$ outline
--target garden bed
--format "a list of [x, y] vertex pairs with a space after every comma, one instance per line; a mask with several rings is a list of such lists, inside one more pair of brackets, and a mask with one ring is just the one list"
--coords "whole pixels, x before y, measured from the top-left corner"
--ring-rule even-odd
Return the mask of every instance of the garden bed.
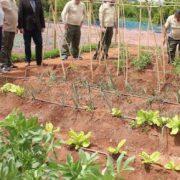
[[[157, 151], [161, 152], [160, 164], [165, 164], [171, 159], [180, 164], [180, 135], [172, 136], [168, 130], [147, 126], [140, 128], [133, 129], [129, 123], [136, 118], [137, 111], [142, 109], [147, 110], [158, 110], [161, 116], [171, 117], [176, 115], [180, 115], [180, 105], [177, 101], [176, 94], [180, 88], [180, 81], [179, 77], [171, 73], [167, 73], [167, 83], [162, 88], [159, 94], [157, 90], [157, 83], [154, 64], [141, 72], [136, 71], [131, 65], [129, 68], [128, 86], [125, 86], [123, 73], [121, 72], [119, 76], [116, 75], [117, 70], [114, 62], [117, 55], [116, 50], [111, 50], [110, 57], [113, 57], [106, 63], [102, 61], [100, 65], [97, 60], [93, 62], [93, 80], [90, 65], [89, 54], [84, 54], [84, 61], [66, 61], [64, 64], [66, 71], [66, 79], [64, 79], [62, 69], [58, 58], [50, 61], [44, 61], [48, 65], [38, 68], [35, 66], [25, 69], [23, 63], [16, 64], [20, 67], [5, 75], [1, 75], [0, 82], [1, 86], [7, 82], [10, 82], [21, 86], [25, 88], [25, 93], [24, 97], [19, 97], [10, 93], [6, 94], [0, 93], [0, 119], [2, 119], [10, 113], [16, 108], [23, 112], [27, 116], [34, 115], [38, 117], [41, 123], [50, 122], [61, 129], [60, 133], [63, 139], [67, 140], [68, 130], [73, 129], [77, 131], [92, 132], [91, 144], [90, 149], [100, 151], [106, 154], [108, 146], [116, 146], [121, 139], [126, 139], [126, 144], [125, 149], [128, 153], [128, 156], [136, 155], [136, 160], [134, 164], [135, 171], [130, 173], [125, 174], [125, 178], [133, 180], [146, 179], [152, 180], [161, 179], [169, 179], [178, 180], [180, 174], [176, 172], [164, 169], [162, 166], [152, 165], [150, 171], [146, 171], [139, 157], [139, 153], [143, 151], [150, 153]], [[58, 157], [58, 161], [64, 162], [68, 153], [72, 153], [77, 158], [77, 152], [72, 150], [64, 146], [57, 151]], [[119, 118], [111, 116], [111, 109], [115, 107], [121, 109], [124, 118]], [[106, 156], [101, 153], [99, 160], [103, 168]], [[91, 103], [94, 109], [87, 110]], [[167, 70], [171, 70], [171, 66], [167, 65]], [[130, 51], [133, 55], [133, 50]]]

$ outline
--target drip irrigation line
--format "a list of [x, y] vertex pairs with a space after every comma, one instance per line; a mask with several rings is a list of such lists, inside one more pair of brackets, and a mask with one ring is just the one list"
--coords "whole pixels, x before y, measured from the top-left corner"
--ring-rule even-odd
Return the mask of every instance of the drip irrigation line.
[[[95, 89], [102, 92], [102, 91], [108, 93], [113, 94], [127, 96], [134, 97], [142, 99], [150, 99], [155, 97], [153, 96], [149, 96], [147, 97], [133, 94], [125, 93], [124, 93], [120, 91], [114, 90], [116, 91], [101, 90], [103, 89], [100, 90], [99, 88], [92, 85], [90, 85], [92, 89]], [[173, 102], [166, 100], [162, 100], [159, 102], [163, 103], [175, 105], [180, 106], [180, 104], [178, 103]], [[80, 86], [83, 87], [83, 85]]]
[[41, 99], [34, 97], [31, 99], [38, 101], [50, 104], [52, 104], [63, 107], [67, 107], [76, 109], [85, 110], [87, 110], [85, 108], [81, 107], [75, 107], [70, 105], [64, 104], [60, 104], [56, 102], [54, 102], [47, 100]]
[[92, 149], [88, 148], [86, 148], [82, 147], [81, 149], [85, 151], [87, 151], [100, 154], [108, 157], [109, 155], [109, 154], [102, 151]]

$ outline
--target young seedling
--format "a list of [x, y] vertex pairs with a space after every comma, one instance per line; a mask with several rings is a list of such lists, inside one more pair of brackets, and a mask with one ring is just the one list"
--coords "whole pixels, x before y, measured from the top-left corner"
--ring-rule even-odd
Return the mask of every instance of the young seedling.
[[174, 62], [173, 63], [174, 68], [174, 72], [176, 75], [180, 75], [180, 58], [176, 58]]
[[167, 122], [166, 127], [170, 128], [171, 129], [171, 133], [169, 134], [173, 135], [177, 135], [180, 131], [180, 116], [177, 115], [171, 119], [169, 119], [168, 124]]
[[14, 84], [10, 83], [6, 83], [5, 86], [4, 84], [2, 88], [1, 86], [1, 90], [3, 93], [7, 93], [10, 92], [16, 94], [18, 96], [22, 97], [24, 95], [25, 91], [25, 89], [24, 88]]
[[122, 117], [122, 111], [120, 109], [116, 108], [112, 108], [112, 109], [111, 113], [113, 117], [117, 117], [118, 118]]
[[170, 161], [164, 166], [165, 168], [166, 169], [174, 171], [180, 171], [180, 164], [176, 165], [174, 161]]
[[117, 179], [119, 180], [124, 179], [123, 177], [123, 173], [126, 172], [134, 171], [135, 170], [130, 164], [134, 162], [135, 158], [135, 156], [133, 156], [129, 158], [126, 160], [124, 160], [125, 156], [125, 155], [123, 152], [118, 158], [116, 162], [116, 165], [114, 165], [114, 160], [110, 157], [108, 157], [106, 167], [103, 171], [102, 174], [103, 174], [103, 178], [101, 179], [106, 179], [110, 180], [109, 179], [113, 180]]
[[142, 110], [138, 111], [136, 119], [136, 123], [137, 127], [140, 127], [144, 125], [154, 125], [154, 124], [158, 126], [161, 126], [160, 120], [159, 111], [147, 111]]
[[144, 152], [141, 152], [139, 156], [141, 157], [142, 163], [147, 165], [156, 164], [160, 158], [160, 152], [157, 151], [149, 155], [149, 154], [143, 151]]
[[75, 132], [74, 130], [70, 130], [68, 134], [69, 135], [69, 139], [67, 140], [67, 144], [71, 146], [75, 147], [76, 150], [80, 149], [82, 147], [86, 148], [90, 146], [90, 142], [91, 132], [88, 132], [88, 134], [85, 134], [83, 131], [79, 132]]
[[126, 141], [124, 138], [123, 140], [121, 140], [117, 146], [118, 147], [111, 147], [111, 146], [107, 148], [109, 149], [107, 149], [110, 154], [115, 155], [123, 153], [126, 154], [128, 153], [126, 151], [122, 151], [123, 146], [125, 145]]

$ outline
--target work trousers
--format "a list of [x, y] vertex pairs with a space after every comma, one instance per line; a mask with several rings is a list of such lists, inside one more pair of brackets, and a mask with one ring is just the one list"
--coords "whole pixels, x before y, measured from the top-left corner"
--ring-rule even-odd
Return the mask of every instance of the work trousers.
[[72, 54], [73, 58], [78, 58], [79, 54], [79, 47], [81, 35], [81, 30], [80, 26], [72, 25], [68, 25], [68, 27], [65, 32], [65, 35], [64, 40], [62, 46], [62, 54], [60, 55], [65, 56], [70, 56], [68, 55]]
[[1, 63], [6, 66], [9, 67], [12, 65], [11, 59], [11, 55], [14, 42], [15, 34], [15, 32], [10, 32], [4, 31], [3, 33], [2, 42], [2, 46], [0, 54], [0, 63]]

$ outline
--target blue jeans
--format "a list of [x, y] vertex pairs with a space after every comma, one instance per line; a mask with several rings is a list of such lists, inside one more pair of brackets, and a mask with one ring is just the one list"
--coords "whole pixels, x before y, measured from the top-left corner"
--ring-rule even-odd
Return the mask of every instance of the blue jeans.
[[25, 48], [26, 62], [30, 63], [31, 61], [32, 56], [31, 51], [31, 40], [32, 38], [34, 42], [36, 47], [35, 49], [36, 53], [36, 61], [37, 65], [41, 65], [42, 61], [42, 46], [43, 48], [42, 41], [42, 35], [41, 31], [33, 30], [35, 31], [26, 31], [25, 29], [24, 35], [23, 33]]

